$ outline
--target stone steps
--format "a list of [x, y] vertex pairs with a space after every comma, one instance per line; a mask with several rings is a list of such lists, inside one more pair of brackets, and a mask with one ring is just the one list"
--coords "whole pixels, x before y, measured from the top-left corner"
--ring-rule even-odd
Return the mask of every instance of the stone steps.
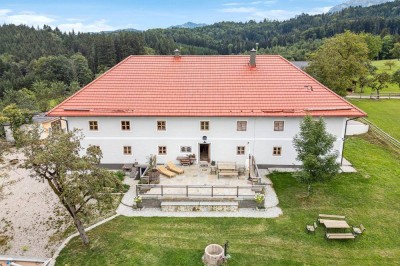
[[220, 202], [216, 201], [162, 201], [161, 204], [161, 210], [164, 212], [210, 212], [214, 211], [223, 212], [234, 212], [238, 211], [239, 205], [237, 201]]

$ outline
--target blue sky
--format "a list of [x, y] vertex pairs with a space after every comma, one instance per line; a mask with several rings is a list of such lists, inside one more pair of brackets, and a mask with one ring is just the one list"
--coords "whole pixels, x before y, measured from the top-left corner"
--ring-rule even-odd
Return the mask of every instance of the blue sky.
[[94, 32], [127, 28], [134, 28], [142, 30], [159, 27], [164, 28], [169, 26], [182, 24], [189, 21], [210, 24], [221, 21], [247, 21], [251, 19], [258, 21], [265, 18], [282, 20], [290, 18], [302, 13], [314, 14], [327, 12], [331, 7], [344, 2], [344, 0], [275, 0], [265, 1], [249, 0], [245, 1], [225, 0], [186, 0], [145, 0], [141, 1], [135, 0], [91, 0], [87, 1], [67, 0], [31, 0], [27, 1], [9, 0], [0, 0], [0, 23], [24, 24], [38, 26], [45, 24], [58, 27], [64, 31], [74, 30], [84, 32]]

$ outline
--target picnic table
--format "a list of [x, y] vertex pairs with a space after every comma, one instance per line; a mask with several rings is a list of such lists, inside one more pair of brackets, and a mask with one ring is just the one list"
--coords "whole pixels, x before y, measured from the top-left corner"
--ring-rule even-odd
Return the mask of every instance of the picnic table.
[[349, 224], [346, 221], [342, 220], [323, 220], [323, 223], [326, 229], [326, 232], [329, 229], [346, 229], [350, 228]]

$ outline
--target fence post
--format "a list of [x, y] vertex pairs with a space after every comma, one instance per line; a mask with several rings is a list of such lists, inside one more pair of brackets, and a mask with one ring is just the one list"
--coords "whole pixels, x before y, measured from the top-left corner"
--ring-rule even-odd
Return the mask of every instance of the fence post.
[[211, 186], [211, 197], [213, 197], [213, 186]]
[[139, 196], [139, 192], [138, 185], [136, 185], [136, 195]]
[[161, 196], [163, 196], [163, 185], [161, 185]]
[[239, 186], [237, 186], [237, 197], [239, 197]]
[[186, 185], [186, 197], [188, 197], [188, 185]]

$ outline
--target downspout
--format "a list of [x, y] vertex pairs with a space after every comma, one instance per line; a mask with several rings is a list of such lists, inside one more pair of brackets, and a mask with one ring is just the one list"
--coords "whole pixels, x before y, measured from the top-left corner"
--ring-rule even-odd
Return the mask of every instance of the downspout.
[[58, 118], [62, 121], [65, 121], [66, 123], [66, 127], [68, 133], [69, 131], [69, 127], [68, 120], [64, 119], [61, 117]]
[[343, 166], [344, 152], [345, 146], [345, 142], [347, 131], [348, 122], [352, 120], [358, 119], [357, 118], [357, 117], [355, 118], [347, 119], [345, 125], [345, 130], [343, 138], [342, 151], [341, 162], [341, 166]]

